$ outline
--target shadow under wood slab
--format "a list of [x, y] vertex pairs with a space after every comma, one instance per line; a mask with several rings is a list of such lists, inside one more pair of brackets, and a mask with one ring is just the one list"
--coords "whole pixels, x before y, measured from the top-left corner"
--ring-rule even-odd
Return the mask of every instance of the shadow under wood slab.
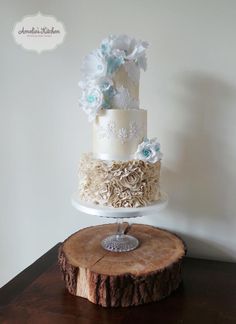
[[137, 238], [140, 243], [139, 247], [133, 251], [117, 253], [104, 250], [101, 245], [101, 241], [108, 235], [115, 233], [116, 229], [116, 224], [108, 224], [85, 228], [71, 235], [61, 246], [59, 252], [58, 261], [63, 274], [66, 286], [70, 293], [74, 295], [86, 298], [93, 303], [98, 304], [104, 307], [116, 307], [120, 306], [124, 307], [142, 304], [160, 300], [171, 294], [171, 292], [178, 288], [181, 281], [182, 267], [182, 260], [186, 253], [186, 248], [184, 242], [176, 235], [167, 231], [148, 225], [138, 224], [126, 225], [125, 232]]

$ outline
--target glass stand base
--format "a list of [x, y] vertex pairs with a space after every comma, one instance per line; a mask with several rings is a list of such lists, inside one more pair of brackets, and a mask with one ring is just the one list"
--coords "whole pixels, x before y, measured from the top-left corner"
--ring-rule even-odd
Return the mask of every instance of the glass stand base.
[[130, 235], [122, 234], [115, 234], [105, 238], [101, 243], [102, 247], [106, 250], [114, 252], [125, 252], [133, 250], [137, 248], [139, 244], [139, 241], [134, 237]]

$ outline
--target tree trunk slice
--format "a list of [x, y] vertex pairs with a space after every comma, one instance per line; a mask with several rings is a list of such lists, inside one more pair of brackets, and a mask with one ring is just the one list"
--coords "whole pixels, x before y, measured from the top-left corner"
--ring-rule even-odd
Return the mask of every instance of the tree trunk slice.
[[110, 252], [103, 249], [100, 242], [106, 237], [116, 232], [117, 224], [111, 224], [102, 225], [85, 228], [71, 235], [61, 246], [59, 252], [59, 264], [63, 274], [66, 286], [70, 293], [77, 296], [83, 297], [96, 304], [106, 307], [123, 307], [142, 304], [157, 301], [171, 294], [171, 292], [178, 288], [181, 281], [182, 261], [186, 253], [186, 248], [184, 242], [177, 236], [167, 231], [152, 226], [140, 224], [134, 224], [130, 226], [125, 222], [125, 232], [136, 237], [140, 243], [139, 247], [133, 251], [125, 252]]

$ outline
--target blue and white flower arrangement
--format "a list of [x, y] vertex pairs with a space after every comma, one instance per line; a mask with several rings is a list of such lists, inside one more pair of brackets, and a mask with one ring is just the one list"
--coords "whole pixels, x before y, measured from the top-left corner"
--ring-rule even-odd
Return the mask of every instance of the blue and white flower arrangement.
[[163, 156], [163, 155], [160, 150], [160, 144], [157, 140], [156, 138], [150, 139], [145, 138], [143, 142], [140, 144], [138, 146], [137, 150], [135, 154], [135, 158], [141, 160], [145, 161], [143, 162], [155, 163], [161, 160]]
[[[121, 65], [125, 65], [125, 66], [133, 79], [138, 78], [139, 69], [146, 70], [146, 54], [145, 52], [148, 46], [148, 43], [143, 41], [137, 40], [126, 35], [122, 35], [118, 36], [110, 36], [102, 41], [101, 46], [86, 56], [83, 61], [81, 71], [84, 80], [78, 83], [82, 90], [82, 95], [79, 101], [81, 107], [89, 115], [89, 121], [94, 120], [100, 109], [108, 109], [112, 108], [113, 98], [119, 94], [119, 103], [127, 99], [122, 97], [128, 95], [124, 92], [122, 93], [119, 89], [115, 89], [112, 79], [113, 74], [119, 69]], [[135, 108], [137, 103], [132, 103]]]

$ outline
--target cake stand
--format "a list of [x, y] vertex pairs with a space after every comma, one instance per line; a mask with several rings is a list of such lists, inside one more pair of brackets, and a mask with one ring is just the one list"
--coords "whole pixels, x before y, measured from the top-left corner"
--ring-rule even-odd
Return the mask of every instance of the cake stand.
[[127, 252], [133, 250], [138, 247], [139, 243], [138, 239], [130, 235], [125, 234], [122, 224], [124, 218], [132, 218], [152, 215], [166, 207], [168, 203], [168, 196], [165, 192], [161, 192], [159, 200], [149, 205], [144, 207], [132, 208], [117, 208], [97, 205], [80, 200], [78, 193], [74, 193], [72, 197], [72, 205], [78, 210], [84, 213], [97, 216], [109, 218], [113, 218], [117, 220], [117, 232], [114, 234], [109, 236], [102, 240], [101, 244], [104, 249], [109, 251], [118, 252]]

